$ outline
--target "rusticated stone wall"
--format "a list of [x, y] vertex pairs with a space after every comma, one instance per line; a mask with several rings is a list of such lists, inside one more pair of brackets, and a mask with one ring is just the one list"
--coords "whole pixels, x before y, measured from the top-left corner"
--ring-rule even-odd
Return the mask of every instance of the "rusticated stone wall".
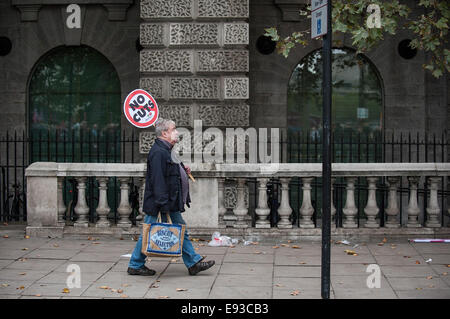
[[[158, 102], [161, 117], [173, 119], [180, 126], [192, 128], [195, 119], [202, 119], [203, 126], [226, 127], [245, 127], [249, 126], [249, 52], [248, 48], [249, 40], [249, 0], [141, 0], [140, 44], [144, 47], [140, 54], [140, 87], [151, 93]], [[141, 131], [141, 140], [153, 139], [150, 128], [148, 131]]]

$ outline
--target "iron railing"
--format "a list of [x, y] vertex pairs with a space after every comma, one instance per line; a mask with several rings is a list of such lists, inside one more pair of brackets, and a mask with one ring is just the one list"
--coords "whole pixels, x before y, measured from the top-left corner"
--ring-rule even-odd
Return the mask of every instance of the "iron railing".
[[[139, 136], [133, 132], [129, 133], [116, 131], [100, 136], [91, 133], [59, 131], [41, 131], [28, 137], [23, 130], [20, 134], [15, 131], [12, 135], [9, 131], [0, 137], [0, 165], [1, 169], [0, 186], [0, 218], [2, 222], [26, 222], [26, 191], [25, 168], [37, 161], [72, 162], [130, 163], [139, 162]], [[377, 132], [368, 134], [349, 132], [337, 132], [333, 138], [333, 162], [444, 162], [448, 162], [449, 142], [444, 136], [430, 135], [421, 136], [411, 133], [385, 133]], [[317, 163], [322, 161], [322, 141], [319, 133], [303, 132], [288, 132], [287, 136], [280, 139], [281, 162]], [[343, 196], [345, 189], [345, 182], [336, 178], [333, 196], [337, 212], [337, 226], [342, 223]], [[291, 182], [291, 205], [293, 209], [292, 222], [297, 224], [299, 215], [301, 182], [294, 178]], [[119, 199], [119, 185], [115, 178], [109, 184], [111, 214], [110, 219], [117, 223], [118, 216], [116, 213]], [[320, 219], [321, 178], [314, 178], [312, 193], [315, 210], [313, 218], [315, 222]], [[95, 178], [89, 178], [87, 185], [88, 204], [92, 211], [90, 217], [95, 218], [95, 209], [98, 198]], [[355, 190], [358, 206], [358, 217], [363, 214], [364, 203], [359, 199], [368, 191], [364, 179], [358, 179]], [[64, 199], [67, 207], [74, 207], [73, 195], [76, 190], [75, 186], [66, 179], [64, 183]], [[386, 203], [387, 187], [384, 179], [380, 179], [377, 194], [380, 204], [380, 216], [384, 216], [384, 203]], [[274, 181], [269, 199], [274, 206], [277, 202], [278, 184]], [[442, 205], [448, 193], [443, 177], [439, 194]], [[399, 189], [400, 197], [408, 195], [407, 183], [403, 180]], [[67, 210], [66, 219], [75, 220], [76, 216], [71, 208]], [[418, 190], [419, 194], [427, 194], [427, 184]], [[276, 216], [271, 216], [273, 222], [276, 223]], [[134, 190], [136, 185], [132, 184], [130, 190]], [[426, 195], [423, 204], [426, 208]], [[72, 201], [73, 205], [68, 205]]]

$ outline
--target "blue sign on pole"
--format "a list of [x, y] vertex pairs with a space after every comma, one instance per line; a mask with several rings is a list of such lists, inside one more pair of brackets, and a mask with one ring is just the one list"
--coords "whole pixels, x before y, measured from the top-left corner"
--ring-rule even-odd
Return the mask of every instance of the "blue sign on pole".
[[313, 8], [311, 14], [311, 38], [313, 39], [325, 35], [327, 32], [327, 18], [328, 14], [327, 9], [327, 0], [313, 0]]

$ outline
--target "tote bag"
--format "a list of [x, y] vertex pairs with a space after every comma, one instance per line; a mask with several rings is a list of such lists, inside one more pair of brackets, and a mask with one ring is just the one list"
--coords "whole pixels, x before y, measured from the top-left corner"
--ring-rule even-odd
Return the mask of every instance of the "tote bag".
[[181, 256], [185, 230], [185, 225], [173, 224], [168, 213], [167, 216], [168, 223], [161, 223], [161, 214], [158, 213], [157, 223], [143, 224], [142, 245], [141, 252], [147, 256], [161, 256], [172, 257]]

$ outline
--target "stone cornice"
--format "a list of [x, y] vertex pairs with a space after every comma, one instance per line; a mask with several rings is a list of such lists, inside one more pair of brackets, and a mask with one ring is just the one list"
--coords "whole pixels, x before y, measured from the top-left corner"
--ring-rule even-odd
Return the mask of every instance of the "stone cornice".
[[108, 12], [108, 19], [111, 21], [118, 21], [125, 20], [128, 7], [134, 3], [134, 0], [11, 0], [11, 4], [17, 8], [21, 13], [21, 21], [37, 21], [40, 9], [44, 6], [55, 5], [67, 5], [71, 4], [86, 5], [103, 5]]

